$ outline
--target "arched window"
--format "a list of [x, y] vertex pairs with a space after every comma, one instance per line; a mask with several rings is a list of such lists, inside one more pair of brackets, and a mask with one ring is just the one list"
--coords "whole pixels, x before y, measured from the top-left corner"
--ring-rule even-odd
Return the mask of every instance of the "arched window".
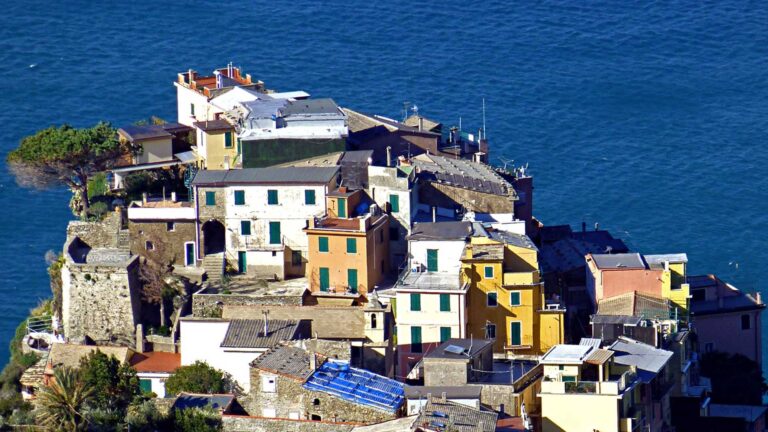
[[319, 406], [320, 404], [320, 400], [317, 398], [315, 398], [312, 403], [314, 407], [315, 406]]
[[375, 314], [371, 314], [371, 327], [372, 329], [376, 329], [377, 327], [377, 315]]

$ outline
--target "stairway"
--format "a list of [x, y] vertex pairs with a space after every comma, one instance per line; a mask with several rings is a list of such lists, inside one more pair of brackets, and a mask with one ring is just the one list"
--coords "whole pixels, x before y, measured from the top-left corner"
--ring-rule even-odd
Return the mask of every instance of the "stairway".
[[117, 248], [126, 250], [130, 249], [130, 235], [128, 229], [123, 229], [118, 231], [117, 242]]
[[210, 282], [221, 282], [224, 269], [224, 253], [217, 253], [215, 254], [210, 254], [206, 255], [203, 259], [202, 266], [204, 269], [207, 276], [207, 280]]

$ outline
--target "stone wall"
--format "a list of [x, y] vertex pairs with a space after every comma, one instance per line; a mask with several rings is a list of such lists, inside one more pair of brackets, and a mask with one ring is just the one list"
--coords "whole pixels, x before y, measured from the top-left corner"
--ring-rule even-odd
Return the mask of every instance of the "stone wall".
[[139, 257], [133, 256], [125, 266], [77, 264], [68, 259], [62, 269], [63, 290], [64, 302], [63, 320], [65, 336], [72, 341], [80, 342], [87, 338], [99, 344], [129, 346], [135, 346], [135, 326], [139, 321], [141, 311], [140, 294], [141, 285], [138, 276]]
[[76, 237], [93, 248], [106, 247], [115, 247], [118, 242], [118, 234], [122, 226], [122, 213], [118, 210], [107, 214], [102, 222], [91, 222], [73, 221], [69, 222], [67, 229], [67, 239], [72, 239]]
[[514, 204], [515, 200], [509, 196], [503, 196], [476, 191], [435, 182], [424, 182], [419, 188], [418, 195], [420, 204], [445, 208], [453, 208], [458, 202], [469, 211], [481, 213], [507, 213], [514, 214]]
[[285, 431], [300, 432], [346, 432], [351, 431], [357, 424], [343, 424], [339, 423], [289, 419], [268, 418], [248, 416], [223, 415], [222, 420], [222, 429], [226, 432], [281, 432]]
[[[251, 368], [251, 399], [246, 409], [251, 415], [264, 415], [264, 410], [274, 409], [276, 417], [289, 418], [291, 414], [305, 420], [311, 419], [338, 422], [378, 423], [396, 418], [398, 415], [359, 405], [325, 393], [308, 390], [302, 386], [303, 382], [296, 378], [282, 375], [278, 375], [255, 368]], [[276, 392], [263, 392], [261, 374], [276, 377]]]
[[194, 317], [200, 317], [209, 318], [222, 316], [224, 306], [276, 305], [291, 305], [298, 306], [302, 304], [302, 297], [294, 295], [288, 296], [279, 296], [275, 295], [265, 296], [261, 296], [230, 294], [209, 294], [201, 291], [193, 295], [192, 313]]
[[[174, 222], [172, 231], [168, 231], [168, 225], [166, 221], [130, 221], [128, 227], [130, 235], [130, 250], [134, 254], [153, 259], [159, 258], [161, 262], [179, 266], [185, 266], [185, 242], [195, 242], [195, 225], [193, 221]], [[154, 250], [147, 250], [147, 241], [153, 244]]]

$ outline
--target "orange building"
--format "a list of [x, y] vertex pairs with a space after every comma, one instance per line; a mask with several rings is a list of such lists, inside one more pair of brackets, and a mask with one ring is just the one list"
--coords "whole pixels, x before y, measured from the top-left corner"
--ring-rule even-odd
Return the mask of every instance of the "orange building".
[[305, 229], [308, 239], [308, 254], [307, 275], [312, 293], [355, 294], [365, 296], [382, 280], [388, 269], [389, 216], [381, 212], [375, 207], [360, 206], [365, 197], [362, 191], [348, 192], [344, 187], [327, 195], [328, 216], [321, 218], [312, 218]]

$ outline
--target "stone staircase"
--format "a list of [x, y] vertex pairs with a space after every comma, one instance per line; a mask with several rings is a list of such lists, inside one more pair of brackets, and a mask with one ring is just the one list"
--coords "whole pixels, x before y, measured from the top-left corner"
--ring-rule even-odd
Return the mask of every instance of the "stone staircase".
[[118, 231], [117, 240], [117, 249], [130, 250], [130, 237], [128, 229], [122, 229]]
[[206, 273], [208, 282], [221, 282], [224, 269], [224, 253], [217, 253], [215, 254], [210, 254], [206, 255], [203, 259], [202, 266]]

